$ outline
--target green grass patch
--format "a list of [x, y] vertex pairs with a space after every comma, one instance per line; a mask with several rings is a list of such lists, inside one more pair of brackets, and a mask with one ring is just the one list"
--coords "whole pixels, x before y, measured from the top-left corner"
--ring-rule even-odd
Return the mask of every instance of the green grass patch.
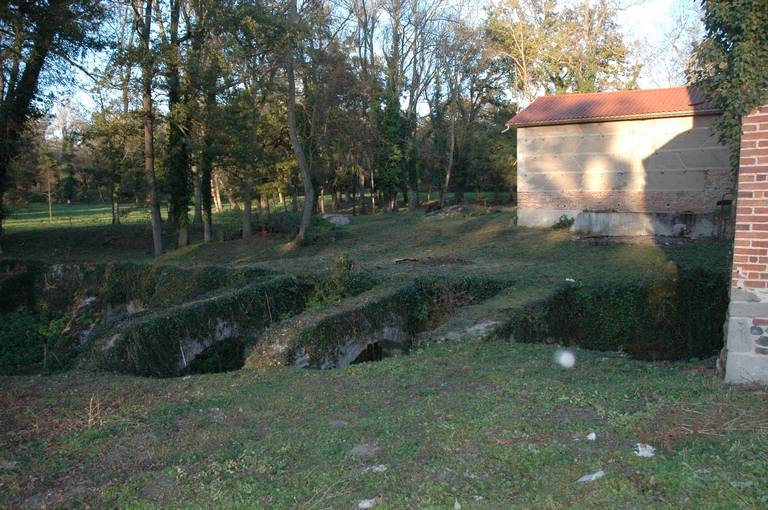
[[[427, 347], [411, 355], [329, 371], [309, 371], [289, 367], [161, 380], [77, 372], [53, 377], [2, 379], [0, 402], [4, 409], [0, 430], [0, 505], [31, 506], [42, 501], [50, 507], [84, 504], [94, 507], [355, 508], [360, 500], [379, 498], [378, 508], [452, 508], [456, 499], [464, 507], [514, 508], [561, 507], [594, 508], [761, 508], [767, 495], [768, 458], [764, 447], [768, 395], [764, 390], [726, 387], [710, 375], [680, 370], [686, 366], [632, 361], [622, 354], [576, 350], [576, 368], [565, 371], [552, 361], [554, 346], [475, 342], [455, 342]], [[633, 453], [639, 441], [656, 447], [656, 456], [642, 459]], [[578, 483], [577, 478], [602, 469], [606, 476], [592, 483]], [[379, 474], [370, 469], [381, 464], [387, 469]]]
[[[624, 353], [575, 349], [576, 367], [567, 371], [552, 361], [556, 346], [472, 340], [462, 334], [470, 324], [507, 318], [528, 300], [551, 294], [569, 278], [590, 295], [595, 287], [612, 288], [668, 279], [681, 267], [730, 270], [728, 240], [700, 240], [684, 246], [629, 245], [597, 246], [571, 242], [568, 231], [515, 228], [513, 208], [475, 208], [449, 215], [406, 213], [359, 216], [315, 244], [300, 245], [282, 233], [203, 245], [200, 232], [192, 229], [193, 246], [152, 259], [152, 233], [147, 224], [63, 226], [59, 228], [10, 228], [2, 246], [34, 276], [35, 303], [73, 302], [69, 285], [49, 278], [54, 264], [74, 283], [118, 302], [136, 298], [157, 306], [124, 317], [113, 333], [144, 323], [124, 345], [124, 352], [159, 360], [179, 352], [178, 334], [197, 335], [205, 319], [245, 311], [254, 324], [264, 319], [264, 284], [279, 299], [292, 297], [277, 281], [305, 281], [295, 294], [307, 302], [276, 315], [269, 292], [272, 323], [262, 339], [292, 324], [298, 332], [326, 323], [328, 334], [339, 334], [355, 323], [332, 324], [348, 310], [364, 318], [367, 305], [380, 306], [379, 298], [410, 288], [414, 298], [404, 309], [423, 328], [439, 325], [441, 337], [414, 344], [410, 354], [323, 372], [281, 366], [161, 379], [76, 370], [52, 376], [0, 377], [0, 507], [236, 508], [356, 508], [362, 499], [378, 498], [377, 508], [452, 508], [456, 499], [465, 508], [762, 508], [768, 500], [766, 442], [768, 395], [762, 388], [733, 388], [682, 363], [661, 364], [634, 360]], [[215, 288], [205, 283], [205, 268], [222, 268], [215, 281], [226, 280], [228, 272], [260, 267], [271, 274]], [[232, 336], [234, 351], [201, 353], [196, 359], [208, 372], [226, 368], [230, 355], [256, 336]], [[512, 282], [492, 298], [480, 300], [485, 283], [465, 292], [444, 282]], [[135, 270], [114, 272], [114, 290], [102, 287], [108, 264], [134, 262]], [[142, 330], [168, 345], [157, 351], [139, 345]], [[640, 441], [657, 447], [654, 458], [640, 458], [632, 451]], [[355, 296], [343, 290], [364, 283], [363, 274], [379, 284]], [[587, 484], [575, 480], [601, 469], [606, 477]], [[342, 256], [355, 261], [352, 271], [325, 269], [346, 265]], [[169, 266], [170, 281], [162, 283], [161, 267]], [[167, 319], [170, 342], [163, 337], [163, 317]], [[349, 272], [361, 275], [358, 283], [346, 281]], [[149, 280], [170, 290], [153, 290]], [[81, 271], [62, 271], [73, 264]]]

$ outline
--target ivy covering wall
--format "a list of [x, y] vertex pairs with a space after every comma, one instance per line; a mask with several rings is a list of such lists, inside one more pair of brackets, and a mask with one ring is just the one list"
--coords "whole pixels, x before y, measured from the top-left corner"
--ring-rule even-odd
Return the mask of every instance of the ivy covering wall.
[[512, 313], [508, 320], [497, 329], [497, 336], [523, 343], [551, 343], [604, 351], [624, 351], [642, 360], [704, 358], [717, 354], [723, 348], [723, 326], [728, 305], [728, 275], [698, 269], [686, 270], [679, 270], [675, 279], [630, 282], [621, 286], [594, 286], [574, 284], [561, 288], [548, 298], [531, 303]]

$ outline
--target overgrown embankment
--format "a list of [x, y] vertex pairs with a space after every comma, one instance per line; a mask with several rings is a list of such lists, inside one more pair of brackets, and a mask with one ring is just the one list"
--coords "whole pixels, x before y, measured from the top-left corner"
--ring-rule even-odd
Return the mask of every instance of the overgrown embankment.
[[[86, 354], [81, 366], [93, 369], [114, 371], [154, 377], [170, 377], [189, 372], [218, 371], [241, 367], [245, 358], [245, 351], [253, 348], [265, 330], [271, 326], [306, 310], [362, 293], [377, 285], [379, 281], [366, 273], [353, 270], [353, 263], [345, 257], [340, 257], [320, 274], [277, 277], [267, 281], [241, 282], [185, 303], [152, 309], [109, 322], [94, 332], [85, 348]], [[210, 348], [218, 352], [213, 357]]]
[[6, 259], [0, 262], [0, 313], [3, 317], [3, 326], [0, 330], [0, 374], [28, 373], [69, 368], [80, 352], [79, 348], [87, 335], [99, 322], [134, 312], [184, 302], [220, 288], [256, 282], [270, 274], [267, 270], [254, 267], [233, 269], [213, 266], [197, 267], [160, 266], [113, 262], [109, 263], [74, 263], [46, 264], [42, 262]]
[[705, 358], [717, 354], [723, 346], [723, 329], [728, 303], [728, 275], [699, 269], [681, 269], [672, 277], [650, 281], [638, 281], [621, 285], [603, 285], [571, 284], [561, 288], [547, 298], [533, 302], [512, 313], [507, 321], [497, 329], [496, 336], [521, 343], [551, 343], [603, 351], [624, 351], [641, 360]]
[[348, 365], [370, 346], [385, 342], [397, 344], [404, 350], [410, 348], [413, 336], [433, 327], [463, 306], [478, 303], [495, 295], [512, 284], [511, 280], [468, 277], [422, 277], [403, 285], [381, 286], [361, 295], [304, 313], [270, 329], [246, 362], [245, 368], [286, 364], [319, 369], [337, 368]]
[[68, 313], [84, 298], [90, 296], [96, 297], [106, 305], [124, 305], [132, 302], [134, 307], [151, 308], [171, 303], [180, 303], [214, 290], [230, 286], [238, 282], [258, 279], [275, 273], [258, 267], [228, 268], [217, 266], [165, 266], [115, 262], [101, 263], [66, 263], [50, 264], [34, 261], [6, 259], [0, 262], [0, 313], [14, 310], [20, 307], [31, 308], [37, 311]]

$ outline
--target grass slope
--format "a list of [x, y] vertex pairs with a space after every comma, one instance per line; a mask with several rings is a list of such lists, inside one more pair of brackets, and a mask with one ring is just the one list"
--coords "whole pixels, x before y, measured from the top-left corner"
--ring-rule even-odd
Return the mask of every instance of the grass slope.
[[[635, 362], [617, 354], [577, 351], [577, 367], [567, 371], [552, 363], [553, 347], [458, 341], [429, 347], [413, 355], [326, 372], [281, 368], [167, 380], [155, 380], [75, 372], [48, 378], [1, 378], [0, 403], [5, 411], [0, 418], [0, 505], [7, 507], [77, 506], [133, 508], [355, 508], [362, 499], [380, 498], [376, 508], [452, 508], [456, 499], [466, 508], [760, 508], [768, 497], [766, 440], [768, 393], [763, 389], [726, 388], [711, 375], [681, 370], [682, 366]], [[640, 458], [633, 452], [637, 442], [648, 442], [658, 450], [653, 458]], [[590, 483], [577, 483], [579, 477], [603, 469], [605, 477]], [[387, 470], [379, 474], [369, 469], [382, 464]]]
[[[360, 500], [377, 498], [376, 509], [452, 508], [456, 500], [465, 508], [761, 508], [768, 504], [767, 393], [764, 388], [727, 388], [712, 375], [687, 370], [685, 365], [636, 362], [616, 353], [577, 351], [576, 369], [566, 371], [551, 361], [555, 347], [480, 341], [464, 334], [467, 327], [488, 320], [500, 320], [527, 301], [545, 296], [568, 277], [581, 282], [621, 282], [628, 278], [674, 273], [679, 266], [727, 270], [729, 243], [712, 239], [682, 246], [629, 245], [599, 246], [571, 242], [568, 232], [511, 227], [514, 208], [491, 214], [478, 207], [466, 215], [424, 217], [412, 213], [355, 217], [352, 224], [310, 246], [298, 246], [285, 236], [266, 236], [224, 243], [196, 244], [156, 259], [157, 264], [257, 266], [280, 272], [319, 271], [344, 253], [365, 270], [396, 283], [424, 275], [503, 276], [518, 282], [489, 301], [462, 309], [427, 340], [425, 347], [411, 355], [325, 372], [279, 367], [161, 380], [74, 371], [49, 377], [0, 377], [0, 506], [11, 508], [73, 507], [166, 508], [357, 508]], [[11, 219], [2, 246], [12, 256], [46, 261], [119, 259], [150, 262], [151, 234], [142, 225], [69, 227], [32, 231], [14, 227]], [[407, 266], [393, 262], [404, 257], [470, 260], [471, 264]], [[640, 458], [632, 450], [640, 441], [657, 447], [654, 458]], [[578, 477], [601, 470], [606, 474], [594, 482], [578, 483]], [[384, 473], [368, 469], [384, 464]]]

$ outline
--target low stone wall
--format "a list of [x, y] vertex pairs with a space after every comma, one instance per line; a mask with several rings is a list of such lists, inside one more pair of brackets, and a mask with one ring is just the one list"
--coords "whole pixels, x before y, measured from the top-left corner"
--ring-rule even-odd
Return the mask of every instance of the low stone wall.
[[317, 284], [313, 279], [302, 277], [283, 277], [266, 282], [233, 287], [197, 300], [172, 307], [140, 312], [104, 325], [94, 332], [84, 347], [87, 352], [81, 362], [81, 368], [120, 372], [153, 377], [170, 377], [180, 375], [194, 358], [215, 342], [240, 337], [249, 337], [252, 345], [268, 325], [287, 315], [295, 315], [304, 310], [307, 298]]
[[644, 235], [702, 237], [723, 236], [729, 234], [730, 215], [727, 211], [722, 213], [697, 214], [665, 213], [643, 213], [621, 212], [602, 213], [598, 212], [581, 212], [576, 216], [576, 220], [571, 230], [575, 232], [581, 232], [603, 236], [633, 236]]

